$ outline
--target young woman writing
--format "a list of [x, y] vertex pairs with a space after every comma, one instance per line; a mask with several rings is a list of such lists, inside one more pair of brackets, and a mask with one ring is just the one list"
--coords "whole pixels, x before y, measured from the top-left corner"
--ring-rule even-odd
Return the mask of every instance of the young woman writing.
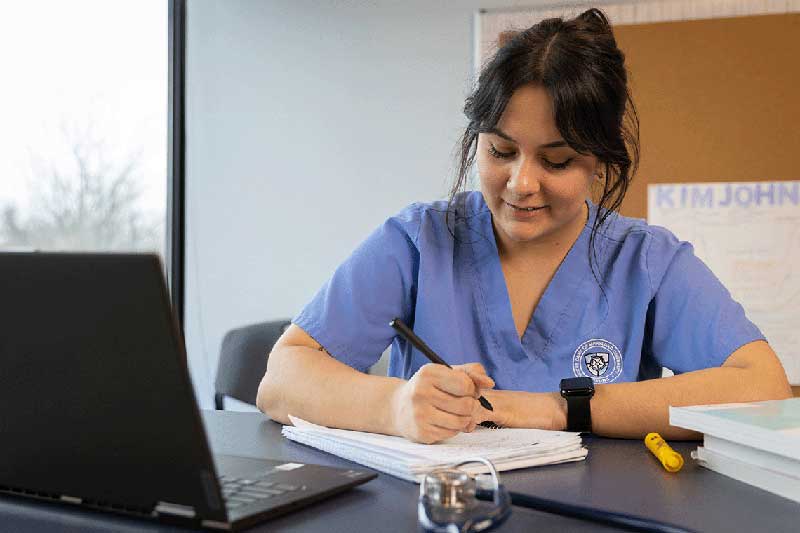
[[[678, 241], [669, 231], [616, 213], [634, 173], [638, 156], [638, 121], [628, 88], [624, 59], [603, 12], [592, 9], [571, 20], [548, 19], [516, 35], [488, 62], [464, 108], [469, 123], [463, 136], [458, 176], [449, 201], [412, 204], [374, 231], [335, 272], [274, 347], [258, 393], [259, 408], [285, 424], [289, 413], [322, 425], [400, 435], [421, 442], [438, 442], [488, 419], [502, 426], [592, 430], [600, 435], [638, 438], [653, 430], [674, 439], [693, 435], [668, 425], [668, 406], [785, 398], [792, 394], [782, 367], [763, 335], [687, 243]], [[455, 368], [431, 364], [388, 324], [397, 316], [412, 327], [416, 334]], [[388, 377], [365, 374], [389, 344], [392, 348]], [[463, 191], [471, 168], [476, 165], [481, 190]], [[482, 394], [494, 406], [489, 412], [476, 399]], [[676, 376], [660, 379], [662, 366], [672, 369]]]

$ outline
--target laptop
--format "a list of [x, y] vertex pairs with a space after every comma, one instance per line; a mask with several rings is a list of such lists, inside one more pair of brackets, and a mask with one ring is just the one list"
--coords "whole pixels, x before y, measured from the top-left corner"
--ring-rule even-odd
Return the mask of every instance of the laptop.
[[377, 477], [374, 472], [231, 456], [212, 456], [191, 383], [183, 341], [172, 312], [159, 258], [149, 254], [33, 253], [0, 253], [0, 493], [35, 498], [209, 529], [237, 530], [338, 493]]

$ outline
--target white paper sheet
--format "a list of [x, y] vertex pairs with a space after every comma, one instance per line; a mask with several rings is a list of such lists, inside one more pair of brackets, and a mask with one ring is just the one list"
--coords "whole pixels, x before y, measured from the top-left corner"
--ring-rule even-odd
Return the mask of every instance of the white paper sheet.
[[[289, 415], [294, 426], [284, 426], [282, 433], [288, 438], [407, 480], [419, 482], [425, 472], [478, 456], [489, 459], [499, 471], [585, 459], [587, 452], [578, 433], [527, 429], [497, 429], [477, 428], [473, 433], [461, 433], [443, 442], [429, 445], [411, 442], [401, 437], [323, 427]], [[477, 465], [469, 471], [477, 473], [485, 470]]]
[[679, 239], [692, 242], [697, 256], [706, 263], [744, 308], [749, 319], [760, 328], [783, 363], [791, 383], [800, 385], [800, 181], [778, 181], [772, 182], [695, 183], [687, 184], [648, 184], [648, 223], [668, 227]]

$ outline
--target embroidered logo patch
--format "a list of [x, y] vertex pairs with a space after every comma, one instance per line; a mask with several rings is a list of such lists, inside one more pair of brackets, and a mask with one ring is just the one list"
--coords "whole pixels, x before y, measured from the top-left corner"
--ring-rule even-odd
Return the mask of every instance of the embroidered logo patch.
[[604, 374], [608, 367], [609, 353], [603, 352], [599, 352], [583, 356], [587, 369], [588, 369], [594, 377], [598, 377]]
[[622, 356], [620, 350], [611, 342], [604, 339], [590, 339], [579, 346], [576, 350], [573, 357], [573, 372], [576, 377], [591, 377], [595, 383], [608, 383], [614, 381], [620, 374], [622, 370]]

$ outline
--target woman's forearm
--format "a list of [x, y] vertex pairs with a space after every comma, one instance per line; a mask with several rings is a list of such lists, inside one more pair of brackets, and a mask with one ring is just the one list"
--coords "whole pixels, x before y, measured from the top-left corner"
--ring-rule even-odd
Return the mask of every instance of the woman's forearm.
[[288, 414], [325, 426], [388, 434], [394, 433], [391, 405], [391, 399], [395, 391], [404, 382], [400, 379], [370, 375], [360, 372], [313, 348], [302, 346], [285, 345], [276, 347], [270, 355], [267, 371], [260, 384], [257, 397], [257, 407], [278, 422], [289, 423]]
[[[746, 346], [731, 355], [722, 367], [704, 369], [666, 378], [637, 382], [597, 385], [595, 395], [591, 401], [592, 431], [602, 436], [625, 438], [641, 438], [649, 432], [660, 432], [665, 438], [684, 439], [699, 438], [697, 433], [670, 425], [668, 407], [703, 404], [744, 402], [788, 398], [792, 394], [782, 367], [767, 343], [757, 342]], [[488, 399], [499, 408], [499, 417], [504, 419], [508, 425], [515, 427], [537, 427], [561, 430], [566, 429], [566, 401], [557, 393], [533, 393], [510, 391], [493, 391], [488, 393]]]
[[652, 431], [659, 432], [666, 438], [686, 439], [700, 437], [697, 433], [670, 425], [668, 407], [705, 404], [744, 402], [786, 398], [791, 396], [790, 389], [777, 383], [769, 383], [753, 369], [730, 367], [719, 367], [691, 372], [676, 376], [633, 383], [625, 383], [597, 386], [595, 396], [592, 401], [593, 432], [604, 436], [639, 438]]
[[647, 432], [655, 431], [672, 438], [697, 438], [697, 433], [669, 425], [668, 407], [704, 404], [744, 402], [786, 398], [791, 397], [791, 389], [780, 361], [766, 342], [756, 341], [743, 346], [731, 354], [721, 367], [704, 369], [670, 377], [633, 383], [623, 383], [598, 386], [592, 404], [593, 430], [599, 434], [614, 437], [643, 437]]
[[301, 328], [293, 324], [286, 330], [269, 355], [266, 373], [258, 387], [257, 406], [278, 422], [289, 423], [289, 414], [324, 426], [401, 436], [417, 442], [432, 443], [447, 439], [463, 431], [471, 431], [475, 426], [474, 416], [481, 408], [477, 398], [477, 390], [495, 385], [482, 366], [476, 363], [452, 367], [430, 363], [419, 368], [409, 380], [369, 375], [358, 371], [332, 357], [320, 344]]

